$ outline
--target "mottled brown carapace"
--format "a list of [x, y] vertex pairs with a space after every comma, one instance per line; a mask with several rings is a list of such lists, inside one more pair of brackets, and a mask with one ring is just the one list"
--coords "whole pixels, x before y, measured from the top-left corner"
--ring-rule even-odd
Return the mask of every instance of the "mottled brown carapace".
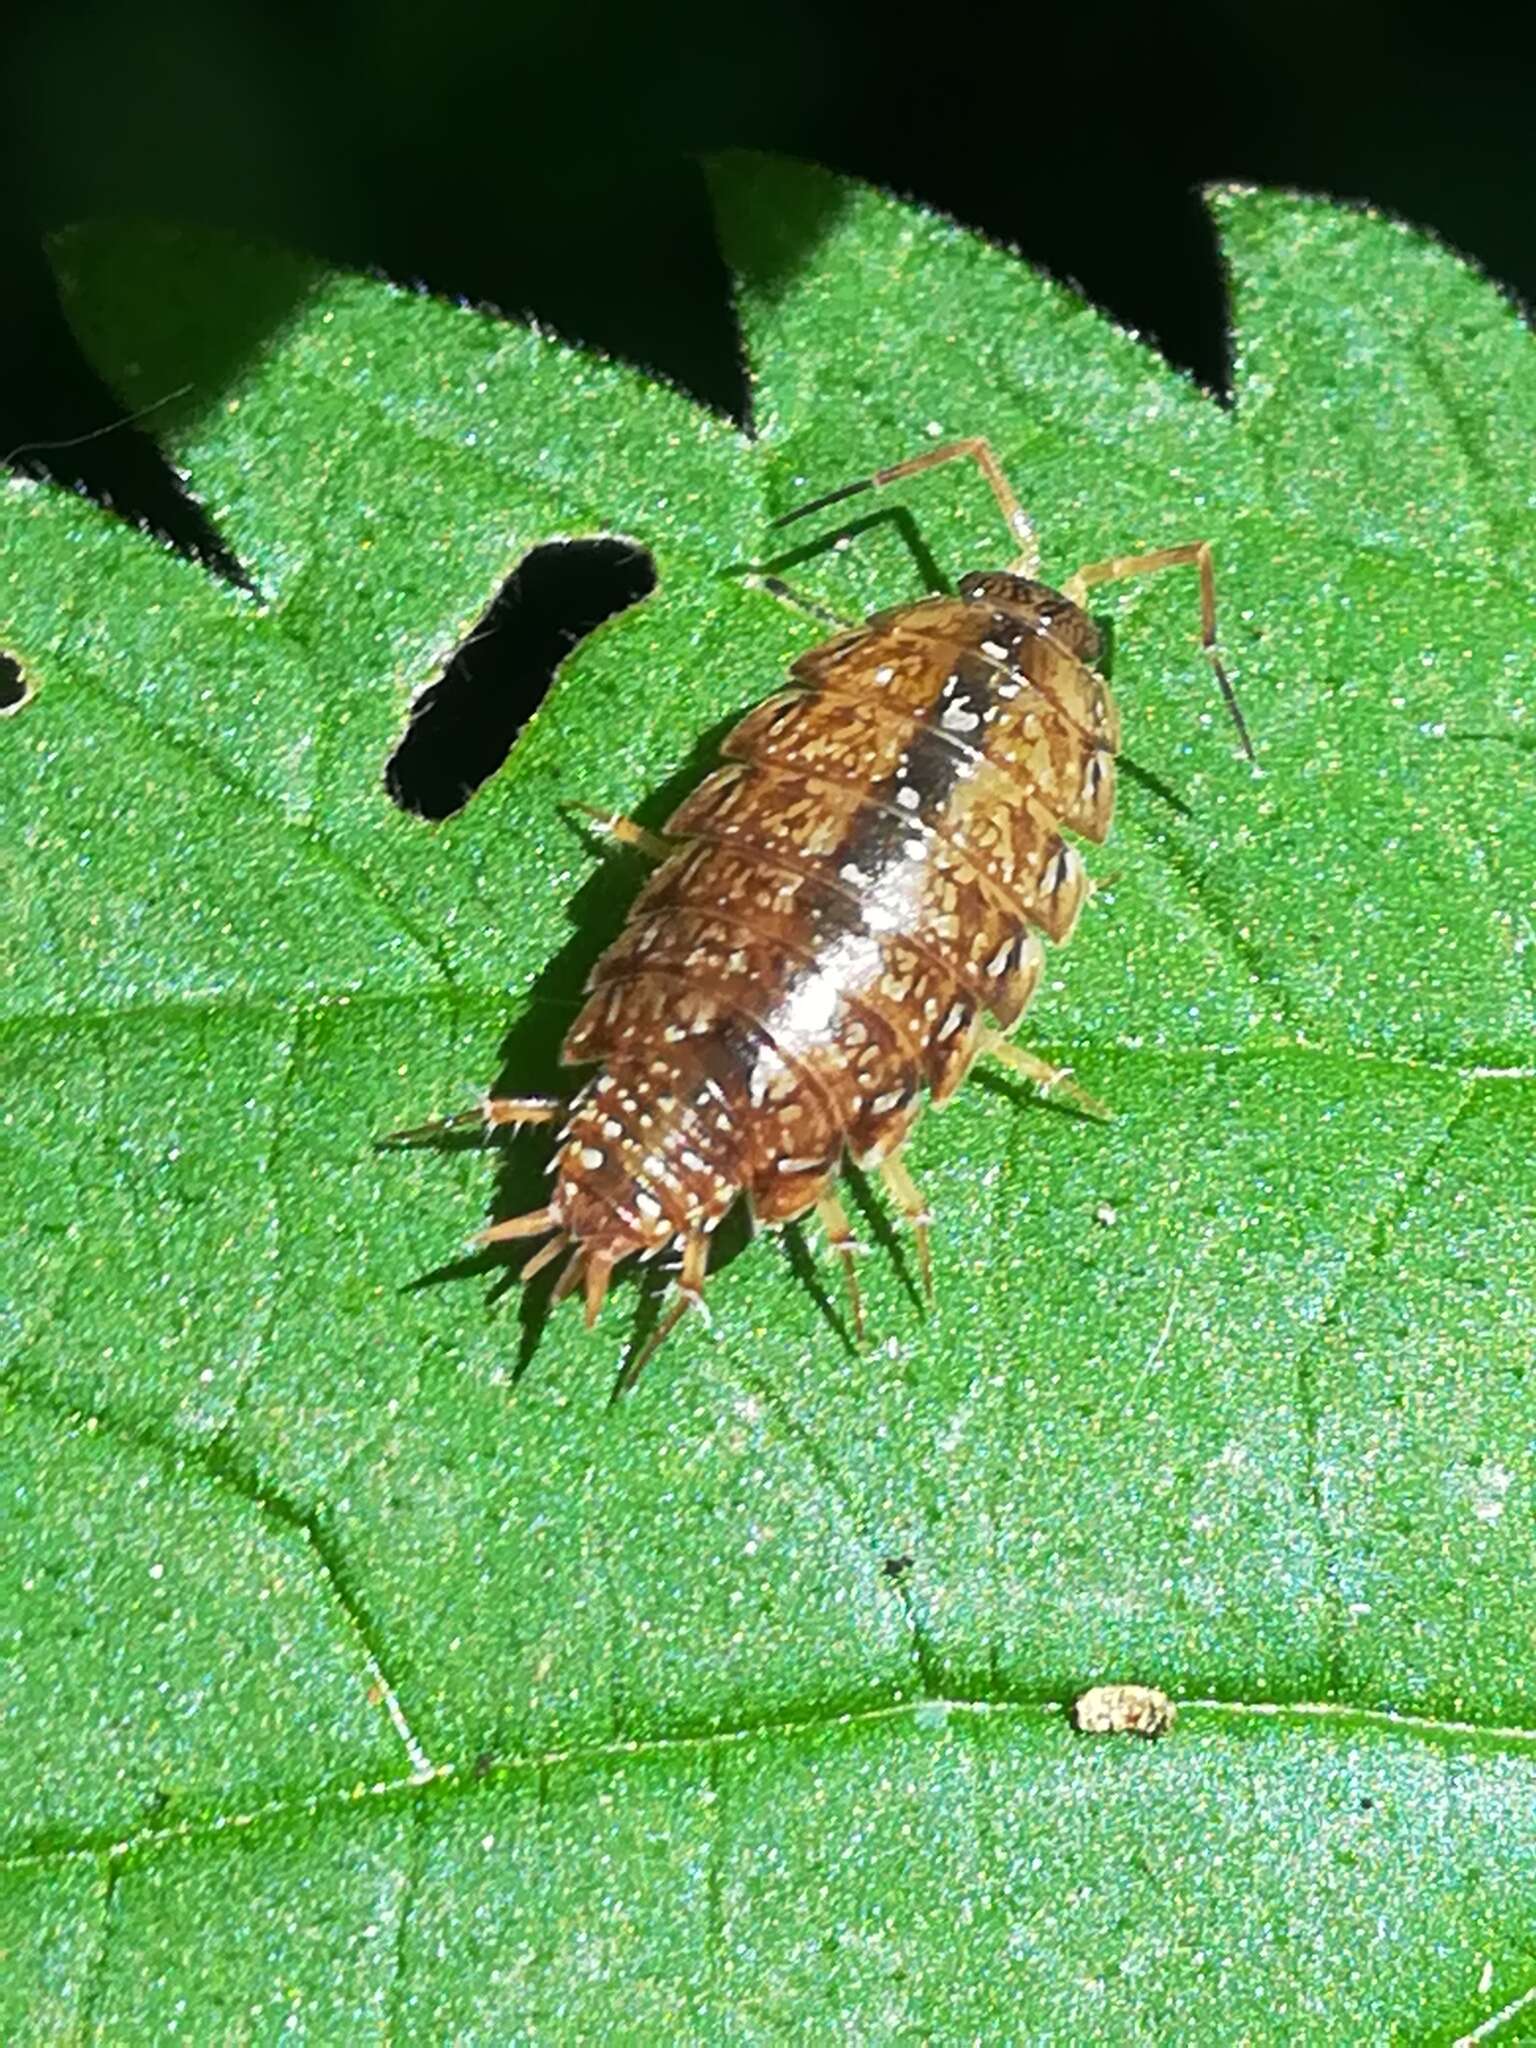
[[924, 1101], [950, 1097], [980, 1054], [998, 1057], [1050, 1088], [1068, 1077], [1007, 1041], [1043, 971], [1042, 940], [1068, 940], [1090, 886], [1069, 835], [1102, 842], [1112, 819], [1119, 718], [1095, 663], [1100, 636], [1082, 606], [1091, 584], [1187, 563], [1200, 571], [1206, 647], [1215, 661], [1210, 555], [1204, 542], [1088, 566], [1056, 590], [1035, 579], [1034, 536], [984, 441], [942, 447], [801, 508], [802, 513], [961, 455], [980, 462], [1023, 553], [1011, 570], [965, 576], [956, 592], [879, 612], [799, 657], [787, 687], [741, 720], [723, 746], [725, 761], [669, 819], [663, 841], [618, 818], [608, 828], [661, 860], [620, 936], [597, 963], [561, 1057], [597, 1069], [570, 1106], [544, 1099], [491, 1099], [475, 1113], [491, 1125], [566, 1120], [547, 1207], [486, 1230], [480, 1243], [548, 1236], [525, 1275], [564, 1255], [556, 1296], [582, 1288], [590, 1322], [620, 1261], [680, 1250], [676, 1302], [615, 1389], [624, 1392], [687, 1307], [701, 1301], [711, 1235], [740, 1196], [765, 1225], [816, 1212], [845, 1263], [858, 1318], [849, 1223], [833, 1189], [846, 1152], [880, 1175], [916, 1234], [926, 1279], [928, 1214], [900, 1154]]

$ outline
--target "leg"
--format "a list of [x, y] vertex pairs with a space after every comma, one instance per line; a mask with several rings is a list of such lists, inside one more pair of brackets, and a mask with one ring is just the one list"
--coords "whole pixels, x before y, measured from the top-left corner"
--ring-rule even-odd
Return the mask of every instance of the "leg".
[[486, 1097], [473, 1109], [439, 1118], [425, 1124], [389, 1133], [378, 1142], [385, 1144], [413, 1142], [476, 1123], [482, 1124], [487, 1135], [498, 1126], [550, 1123], [564, 1113], [565, 1104], [556, 1098], [539, 1097], [519, 1098]]
[[559, 1271], [549, 1297], [549, 1307], [553, 1307], [567, 1297], [581, 1281], [583, 1269], [582, 1248], [573, 1243], [569, 1248], [569, 1255]]
[[560, 1255], [573, 1250], [568, 1239], [562, 1234], [554, 1237], [527, 1261], [519, 1271], [517, 1279], [525, 1286]]
[[865, 1333], [862, 1299], [857, 1276], [855, 1253], [862, 1248], [855, 1239], [846, 1212], [837, 1197], [829, 1191], [819, 1197], [816, 1204], [816, 1212], [826, 1232], [829, 1243], [842, 1261], [855, 1335], [861, 1342]]
[[610, 1398], [610, 1405], [618, 1402], [630, 1392], [645, 1367], [691, 1307], [708, 1317], [703, 1300], [703, 1290], [709, 1250], [709, 1238], [697, 1232], [685, 1239], [679, 1276], [676, 1287], [677, 1298], [635, 1357], [625, 1365], [619, 1375]]
[[478, 1248], [528, 1237], [544, 1236], [558, 1228], [547, 1207], [510, 1218], [477, 1234], [472, 1243]]
[[1213, 667], [1220, 688], [1249, 760], [1255, 757], [1244, 718], [1217, 651], [1214, 584], [1210, 543], [1201, 541], [1134, 556], [1112, 558], [1082, 567], [1062, 585], [1062, 594], [1081, 608], [1089, 587], [1181, 566], [1195, 566], [1199, 574], [1202, 617], [1202, 646]]
[[932, 1218], [921, 1192], [898, 1154], [883, 1160], [880, 1169], [885, 1185], [913, 1231], [925, 1296], [932, 1304], [933, 1294], [929, 1229]]
[[584, 1278], [584, 1302], [586, 1327], [590, 1329], [595, 1325], [615, 1262], [611, 1257], [594, 1252], [589, 1254], [586, 1264]]
[[1058, 1095], [1093, 1117], [1106, 1121], [1112, 1120], [1112, 1112], [1103, 1104], [1076, 1084], [1069, 1068], [1057, 1067], [1017, 1047], [1000, 1032], [983, 1031], [978, 1051], [992, 1056], [1035, 1083], [1047, 1097]]
[[989, 443], [982, 437], [972, 437], [931, 450], [832, 491], [775, 519], [770, 525], [779, 527], [869, 489], [876, 489], [956, 459], [970, 459], [977, 462], [1022, 553], [1013, 567], [1014, 573], [1032, 577], [1038, 569], [1039, 549], [1032, 525], [1013, 492]]
[[599, 833], [624, 844], [633, 846], [655, 861], [666, 860], [675, 849], [666, 838], [651, 832], [621, 814], [606, 812], [584, 803], [574, 802], [569, 806], [592, 822]]
[[796, 591], [776, 575], [754, 574], [744, 579], [747, 587], [762, 589], [790, 608], [803, 613], [839, 633], [854, 630], [858, 622], [847, 620], [817, 600]]

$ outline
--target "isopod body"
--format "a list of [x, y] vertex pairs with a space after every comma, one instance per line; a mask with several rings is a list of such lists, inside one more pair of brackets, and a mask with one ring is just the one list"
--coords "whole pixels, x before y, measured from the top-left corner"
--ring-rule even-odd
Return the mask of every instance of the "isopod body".
[[[711, 1235], [740, 1195], [766, 1225], [818, 1211], [852, 1278], [851, 1233], [833, 1187], [845, 1153], [880, 1171], [927, 1253], [924, 1205], [899, 1155], [924, 1101], [951, 1097], [980, 1053], [992, 1052], [1046, 1082], [1063, 1078], [1007, 1041], [1043, 971], [1042, 941], [1068, 940], [1089, 889], [1084, 865], [1067, 835], [1102, 842], [1114, 808], [1118, 713], [1095, 666], [1100, 636], [1082, 604], [1088, 584], [1183, 563], [1200, 568], [1208, 648], [1215, 659], [1209, 552], [1203, 543], [1094, 565], [1057, 590], [1036, 579], [1032, 533], [985, 442], [936, 450], [848, 489], [887, 482], [958, 455], [979, 461], [1025, 554], [1012, 569], [966, 575], [955, 592], [883, 610], [800, 656], [785, 688], [742, 718], [723, 745], [724, 762], [668, 819], [660, 864], [588, 980], [586, 999], [562, 1046], [563, 1062], [597, 1069], [569, 1107], [546, 1208], [489, 1229], [482, 1242], [551, 1235], [527, 1271], [566, 1251], [557, 1293], [582, 1287], [591, 1319], [620, 1260], [681, 1248], [678, 1300], [648, 1348], [621, 1376], [621, 1390], [702, 1288]], [[485, 1104], [489, 1123], [555, 1120], [564, 1105], [533, 1098]]]

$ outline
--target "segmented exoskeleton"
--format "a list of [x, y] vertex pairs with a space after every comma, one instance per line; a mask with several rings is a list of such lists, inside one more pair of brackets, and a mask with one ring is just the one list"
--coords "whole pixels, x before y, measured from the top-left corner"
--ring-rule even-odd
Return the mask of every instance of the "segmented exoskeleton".
[[798, 658], [786, 689], [743, 718], [723, 745], [724, 762], [669, 819], [663, 841], [619, 818], [607, 829], [661, 858], [619, 937], [596, 964], [561, 1059], [598, 1069], [569, 1106], [544, 1098], [492, 1098], [467, 1116], [494, 1126], [566, 1119], [547, 1206], [484, 1231], [481, 1244], [548, 1236], [524, 1277], [566, 1253], [555, 1297], [581, 1286], [590, 1324], [619, 1262], [681, 1247], [676, 1302], [614, 1389], [622, 1393], [703, 1288], [711, 1236], [739, 1195], [770, 1225], [816, 1211], [844, 1261], [858, 1317], [850, 1226], [833, 1189], [845, 1152], [879, 1172], [916, 1234], [926, 1280], [928, 1215], [900, 1152], [924, 1101], [950, 1097], [980, 1053], [994, 1055], [1049, 1088], [1069, 1077], [1007, 1041], [1043, 970], [1042, 940], [1067, 941], [1089, 888], [1083, 863], [1065, 834], [1102, 842], [1113, 814], [1118, 716], [1095, 663], [1100, 635], [1082, 605], [1092, 585], [1183, 564], [1199, 570], [1205, 646], [1247, 749], [1242, 719], [1216, 653], [1210, 549], [1204, 542], [1091, 564], [1054, 589], [1038, 580], [1035, 537], [985, 440], [937, 448], [800, 508], [790, 518], [960, 456], [978, 461], [1021, 549], [1009, 570], [966, 575], [956, 592], [879, 612]]

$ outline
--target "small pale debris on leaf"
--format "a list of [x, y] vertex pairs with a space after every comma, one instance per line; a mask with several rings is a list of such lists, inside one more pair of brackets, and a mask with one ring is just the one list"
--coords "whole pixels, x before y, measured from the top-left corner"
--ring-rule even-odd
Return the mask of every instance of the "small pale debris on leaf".
[[1132, 1734], [1151, 1739], [1159, 1738], [1172, 1728], [1178, 1715], [1174, 1701], [1158, 1688], [1136, 1684], [1108, 1684], [1088, 1689], [1073, 1702], [1068, 1714], [1074, 1728], [1086, 1734]]
[[1095, 1216], [1098, 1223], [1102, 1226], [1108, 1228], [1112, 1227], [1118, 1222], [1118, 1213], [1112, 1204], [1106, 1201], [1100, 1203], [1096, 1209]]

